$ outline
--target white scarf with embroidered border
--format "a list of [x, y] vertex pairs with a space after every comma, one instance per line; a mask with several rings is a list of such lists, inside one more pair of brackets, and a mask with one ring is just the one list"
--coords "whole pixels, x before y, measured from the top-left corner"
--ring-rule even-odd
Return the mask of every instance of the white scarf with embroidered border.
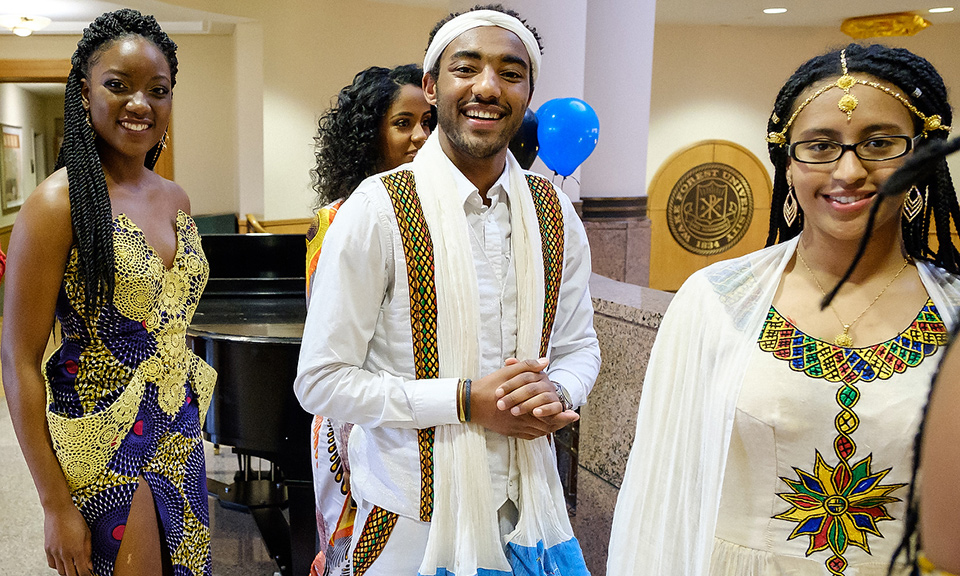
[[[484, 429], [477, 424], [438, 425], [434, 445], [434, 508], [426, 550], [419, 572], [423, 576], [445, 575], [472, 576], [479, 574], [514, 574], [500, 541], [496, 506], [486, 457], [476, 457], [487, 454]], [[466, 218], [454, 180], [439, 143], [438, 131], [425, 143], [412, 164], [417, 191], [433, 244], [438, 313], [437, 328], [440, 377], [479, 378], [479, 313], [477, 283]], [[506, 160], [510, 190], [511, 245], [517, 273], [517, 358], [538, 358], [543, 318], [544, 296], [544, 274], [539, 227], [533, 200], [522, 170], [509, 151]], [[546, 436], [532, 441], [515, 440], [520, 483], [518, 528], [504, 539], [513, 546], [543, 549], [569, 542], [576, 544], [567, 515], [553, 451]]]

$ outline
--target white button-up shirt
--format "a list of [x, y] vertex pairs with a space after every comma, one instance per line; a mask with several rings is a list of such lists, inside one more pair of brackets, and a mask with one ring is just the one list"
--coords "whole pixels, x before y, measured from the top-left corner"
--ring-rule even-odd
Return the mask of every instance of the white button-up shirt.
[[[295, 390], [305, 410], [355, 424], [349, 440], [351, 484], [355, 497], [408, 517], [418, 517], [421, 478], [416, 429], [458, 423], [456, 395], [457, 378], [416, 379], [410, 321], [410, 298], [402, 240], [391, 201], [379, 175], [365, 180], [341, 207], [323, 242], [305, 324]], [[480, 377], [502, 368], [506, 359], [515, 355], [517, 330], [517, 288], [510, 241], [509, 179], [505, 171], [487, 194], [491, 206], [485, 207], [476, 187], [447, 160], [466, 214], [478, 283]], [[558, 191], [564, 217], [564, 251], [562, 281], [552, 337], [549, 377], [567, 389], [575, 406], [583, 405], [599, 371], [599, 348], [593, 326], [593, 310], [588, 288], [590, 257], [585, 231], [568, 198]], [[507, 438], [487, 430], [488, 459], [494, 493], [500, 503], [508, 497], [516, 500], [516, 479], [509, 478], [511, 455]]]

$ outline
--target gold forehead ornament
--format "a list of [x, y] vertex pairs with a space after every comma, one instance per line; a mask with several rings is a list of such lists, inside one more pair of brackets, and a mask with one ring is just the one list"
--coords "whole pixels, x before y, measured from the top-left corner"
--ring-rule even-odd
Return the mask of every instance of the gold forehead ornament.
[[[842, 74], [835, 82], [822, 87], [802, 102], [787, 121], [781, 131], [769, 133], [766, 139], [770, 144], [785, 145], [787, 141], [786, 135], [799, 113], [803, 111], [808, 104], [826, 92], [834, 88], [839, 88], [844, 92], [837, 104], [840, 111], [846, 113], [849, 120], [859, 103], [856, 97], [850, 93], [850, 89], [857, 84], [871, 87], [882, 91], [898, 100], [911, 112], [923, 122], [922, 134], [926, 137], [927, 133], [934, 130], [945, 130], [948, 134], [951, 128], [943, 124], [940, 115], [926, 116], [901, 94], [877, 82], [855, 78], [848, 73], [844, 49], [840, 53]], [[774, 124], [779, 123], [779, 118], [775, 113], [770, 117]]]

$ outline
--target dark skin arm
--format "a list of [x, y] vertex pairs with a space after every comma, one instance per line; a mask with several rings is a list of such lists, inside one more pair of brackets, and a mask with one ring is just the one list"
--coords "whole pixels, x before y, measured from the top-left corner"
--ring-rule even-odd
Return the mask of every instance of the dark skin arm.
[[71, 498], [67, 483], [53, 449], [46, 419], [46, 392], [41, 370], [44, 350], [53, 328], [56, 301], [73, 240], [65, 168], [50, 176], [28, 197], [19, 214], [11, 236], [4, 297], [5, 310], [2, 334], [2, 360], [3, 384], [16, 435], [39, 494], [44, 513], [45, 548], [49, 565], [63, 575], [90, 576], [92, 571], [90, 530]]
[[557, 396], [555, 387], [543, 371], [546, 367], [546, 361], [509, 359], [504, 367], [482, 378], [472, 382], [470, 399], [471, 421], [500, 434], [529, 440], [552, 433], [580, 418], [574, 411], [563, 411], [561, 402]]
[[921, 518], [921, 531], [925, 555], [940, 569], [953, 573], [960, 573], [960, 500], [956, 492], [956, 479], [960, 471], [960, 428], [956, 417], [960, 409], [960, 347], [955, 343], [950, 348], [939, 372], [929, 406], [924, 429], [921, 468], [924, 476], [920, 486]]

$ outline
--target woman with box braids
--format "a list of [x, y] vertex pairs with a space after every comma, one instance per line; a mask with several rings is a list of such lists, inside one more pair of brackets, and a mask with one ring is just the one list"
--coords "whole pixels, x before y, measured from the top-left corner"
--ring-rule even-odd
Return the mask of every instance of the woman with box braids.
[[[929, 61], [907, 50], [879, 45], [864, 46], [851, 44], [844, 49], [848, 71], [868, 74], [899, 88], [901, 94], [922, 114], [913, 118], [917, 133], [932, 140], [945, 140], [950, 132], [938, 127], [952, 125], [952, 110], [947, 99], [947, 91], [941, 76]], [[912, 219], [905, 216], [902, 221], [904, 246], [910, 257], [929, 260], [954, 273], [960, 272], [960, 254], [951, 240], [951, 227], [956, 231], [960, 217], [960, 206], [945, 158], [941, 158], [916, 184], [916, 192], [910, 191], [910, 200], [916, 202], [922, 195], [923, 203], [919, 213]], [[768, 124], [768, 133], [776, 140], [783, 136], [784, 122], [788, 120], [797, 105], [798, 96], [807, 88], [825, 78], [840, 75], [840, 50], [836, 50], [813, 59], [802, 65], [781, 89]], [[789, 187], [786, 168], [789, 160], [789, 149], [780, 142], [768, 140], [768, 150], [775, 170], [772, 206], [781, 207], [788, 204]], [[771, 210], [767, 246], [795, 237], [803, 229], [804, 211], [798, 207], [795, 218], [788, 223], [785, 215], [791, 212], [780, 209]], [[931, 220], [936, 227], [937, 249], [933, 250], [929, 244]], [[924, 118], [931, 118], [929, 129], [924, 128]]]
[[[912, 482], [913, 446], [933, 372], [943, 353], [960, 304], [960, 258], [950, 236], [960, 217], [950, 172], [941, 156], [917, 174], [917, 185], [895, 186], [897, 170], [949, 135], [952, 113], [942, 79], [929, 62], [903, 49], [852, 44], [804, 62], [781, 87], [765, 135], [775, 170], [768, 248], [696, 271], [679, 290], [661, 324], [644, 379], [635, 447], [628, 463], [611, 532], [608, 573], [760, 576], [775, 573], [842, 576], [884, 574], [909, 523], [906, 503]], [[898, 560], [891, 573], [907, 574], [912, 566]], [[936, 247], [927, 241], [931, 220], [937, 228]], [[821, 304], [841, 279], [846, 279], [828, 304]], [[639, 534], [643, 527], [658, 526], [660, 535]]]
[[[17, 436], [44, 508], [45, 547], [48, 565], [63, 575], [127, 576], [132, 574], [198, 576], [211, 574], [204, 455], [200, 430], [216, 378], [215, 371], [186, 348], [186, 331], [209, 275], [185, 190], [152, 170], [164, 145], [177, 69], [176, 46], [151, 17], [126, 8], [100, 16], [84, 32], [73, 59], [65, 94], [64, 137], [56, 171], [25, 200], [11, 235], [2, 339], [3, 382]], [[44, 361], [44, 351], [56, 318], [62, 329], [61, 345]]]
[[[104, 46], [123, 36], [135, 34], [147, 39], [162, 52], [170, 68], [170, 88], [175, 87], [178, 64], [175, 44], [161, 29], [152, 15], [145, 17], [135, 10], [120, 10], [102, 15], [86, 28], [71, 61], [72, 66], [65, 89], [64, 140], [57, 161], [57, 168], [66, 167], [70, 186], [71, 221], [79, 248], [79, 258], [84, 270], [83, 277], [84, 293], [91, 296], [85, 300], [85, 306], [94, 307], [99, 301], [110, 298], [114, 284], [112, 264], [113, 254], [110, 198], [97, 149], [96, 136], [82, 92], [83, 80], [88, 79], [91, 65], [95, 62]], [[146, 155], [144, 165], [149, 169], [153, 169], [165, 144], [162, 138]]]

